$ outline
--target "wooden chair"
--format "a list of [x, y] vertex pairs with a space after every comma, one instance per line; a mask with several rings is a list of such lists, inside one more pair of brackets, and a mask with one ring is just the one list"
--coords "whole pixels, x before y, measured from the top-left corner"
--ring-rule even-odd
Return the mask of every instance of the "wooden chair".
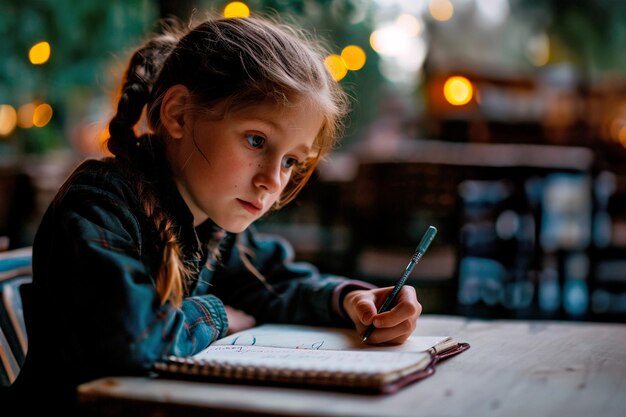
[[27, 339], [23, 315], [21, 291], [23, 287], [31, 282], [32, 272], [32, 253], [31, 248], [23, 248], [0, 253], [0, 386], [8, 386], [15, 380], [24, 361], [27, 349]]

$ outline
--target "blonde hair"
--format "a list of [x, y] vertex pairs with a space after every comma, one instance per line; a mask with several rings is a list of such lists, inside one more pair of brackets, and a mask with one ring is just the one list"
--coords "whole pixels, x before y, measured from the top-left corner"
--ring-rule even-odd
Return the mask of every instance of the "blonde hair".
[[[269, 101], [281, 105], [289, 106], [304, 98], [313, 103], [323, 116], [323, 123], [314, 143], [314, 154], [294, 169], [289, 182], [276, 204], [276, 210], [293, 200], [309, 179], [323, 157], [332, 149], [343, 126], [342, 121], [348, 110], [347, 95], [326, 70], [323, 60], [326, 53], [320, 42], [293, 27], [266, 17], [208, 19], [189, 30], [170, 25], [166, 32], [150, 40], [133, 54], [123, 80], [116, 113], [109, 125], [110, 138], [107, 145], [112, 154], [141, 169], [163, 162], [163, 142], [165, 134], [159, 119], [161, 100], [166, 91], [174, 85], [184, 85], [190, 92], [196, 107], [210, 109], [222, 103], [228, 111]], [[174, 222], [159, 206], [157, 193], [149, 187], [139, 185], [140, 178], [136, 176], [144, 210], [153, 218], [162, 241], [162, 262], [156, 278], [156, 287], [162, 303], [169, 300], [178, 307], [182, 302], [186, 284], [191, 272], [182, 260], [182, 252], [174, 227]], [[134, 130], [146, 109], [148, 124], [154, 134], [138, 138]], [[251, 264], [242, 258], [249, 269]], [[258, 276], [258, 270], [251, 271]]]

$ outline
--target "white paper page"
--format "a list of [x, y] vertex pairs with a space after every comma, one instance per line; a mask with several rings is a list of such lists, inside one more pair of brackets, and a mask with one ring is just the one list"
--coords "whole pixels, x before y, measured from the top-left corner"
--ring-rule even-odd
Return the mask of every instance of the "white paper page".
[[321, 371], [327, 370], [335, 372], [386, 373], [406, 369], [421, 368], [429, 363], [431, 357], [426, 353], [396, 352], [375, 352], [361, 351], [356, 354], [352, 351], [295, 349], [255, 346], [213, 345], [194, 356], [196, 360], [209, 362], [215, 361], [222, 365], [227, 364], [234, 366], [262, 368], [283, 369], [303, 371]]
[[266, 324], [237, 333], [214, 342], [212, 346], [236, 345], [243, 346], [283, 347], [298, 349], [327, 350], [357, 350], [403, 352], [423, 352], [438, 344], [451, 338], [444, 336], [412, 336], [404, 343], [400, 345], [373, 346], [361, 343], [360, 338], [354, 330], [349, 329], [278, 324]]

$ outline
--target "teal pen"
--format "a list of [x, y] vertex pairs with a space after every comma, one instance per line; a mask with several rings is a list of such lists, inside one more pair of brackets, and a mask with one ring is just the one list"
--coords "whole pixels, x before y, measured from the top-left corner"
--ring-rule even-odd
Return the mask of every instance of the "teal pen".
[[[437, 228], [431, 225], [427, 230], [421, 240], [413, 256], [407, 266], [402, 276], [395, 286], [392, 291], [378, 311], [379, 314], [389, 310], [397, 295], [405, 283], [408, 277], [411, 273], [413, 269], [424, 255], [431, 243], [437, 233]], [[365, 331], [360, 342], [365, 342], [375, 329], [374, 325], [370, 324]]]

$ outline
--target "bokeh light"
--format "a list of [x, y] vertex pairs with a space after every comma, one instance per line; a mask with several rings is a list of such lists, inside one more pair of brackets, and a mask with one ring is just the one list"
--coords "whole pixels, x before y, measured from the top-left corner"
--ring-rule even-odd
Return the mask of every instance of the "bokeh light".
[[344, 48], [341, 53], [341, 57], [345, 63], [345, 67], [349, 70], [356, 71], [360, 69], [365, 65], [366, 59], [366, 55], [363, 49], [358, 46], [354, 45], [349, 45]]
[[424, 25], [421, 18], [411, 13], [402, 13], [392, 21], [384, 21], [370, 34], [370, 46], [381, 56], [378, 66], [381, 73], [387, 80], [397, 84], [403, 84], [406, 89], [414, 88], [420, 77], [420, 69], [423, 65], [428, 48], [424, 33]]
[[44, 41], [38, 43], [31, 47], [29, 51], [29, 60], [32, 64], [37, 65], [43, 64], [49, 60], [51, 53], [50, 43]]
[[46, 126], [52, 118], [53, 112], [52, 108], [48, 103], [43, 103], [36, 106], [34, 110], [32, 119], [33, 125], [40, 128]]
[[4, 104], [0, 106], [0, 136], [7, 136], [11, 134], [15, 128], [17, 123], [17, 113], [14, 107], [10, 105]]
[[370, 45], [378, 54], [389, 56], [400, 56], [405, 55], [409, 48], [410, 40], [401, 29], [395, 25], [389, 25], [376, 30], [370, 35]]
[[339, 55], [335, 54], [331, 54], [325, 58], [324, 62], [327, 69], [333, 78], [337, 81], [339, 81], [345, 77], [348, 71], [348, 69], [343, 59]]
[[446, 21], [452, 18], [454, 12], [454, 8], [452, 4], [449, 0], [431, 0], [429, 4], [429, 11], [431, 15], [435, 20], [440, 21]]
[[414, 16], [410, 14], [401, 14], [396, 20], [396, 24], [400, 29], [404, 33], [409, 37], [414, 36], [418, 36], [422, 32], [423, 28], [421, 21]]
[[33, 127], [33, 117], [34, 113], [37, 103], [27, 103], [19, 107], [17, 114], [17, 123], [19, 127], [27, 129]]
[[250, 16], [250, 9], [244, 2], [232, 2], [226, 5], [224, 9], [224, 16], [227, 18], [244, 18]]
[[467, 78], [460, 76], [452, 76], [445, 81], [444, 88], [444, 97], [451, 105], [460, 106], [466, 104], [473, 98], [473, 88], [471, 82]]

